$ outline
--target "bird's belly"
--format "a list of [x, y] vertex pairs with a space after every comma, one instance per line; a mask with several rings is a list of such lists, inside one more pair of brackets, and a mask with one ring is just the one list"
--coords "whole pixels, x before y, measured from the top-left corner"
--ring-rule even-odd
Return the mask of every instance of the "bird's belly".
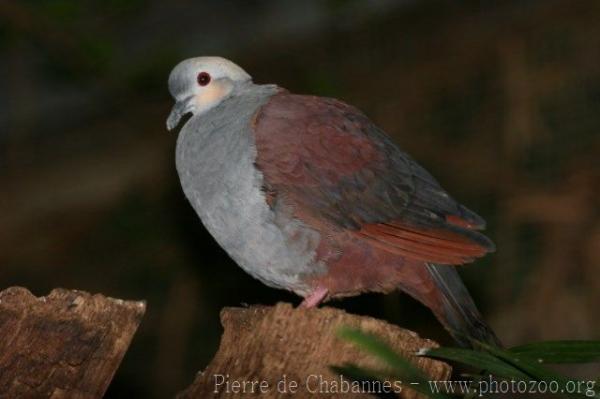
[[311, 290], [306, 281], [324, 272], [324, 266], [314, 260], [320, 237], [318, 233], [295, 219], [274, 211], [270, 208], [262, 191], [262, 175], [255, 168], [253, 163], [254, 155], [252, 146], [237, 146], [222, 156], [215, 156], [215, 152], [207, 148], [206, 153], [195, 159], [203, 159], [202, 165], [191, 166], [195, 170], [187, 170], [189, 163], [179, 171], [185, 193], [207, 229], [233, 260], [247, 272], [267, 285], [290, 290], [300, 295], [306, 295]]

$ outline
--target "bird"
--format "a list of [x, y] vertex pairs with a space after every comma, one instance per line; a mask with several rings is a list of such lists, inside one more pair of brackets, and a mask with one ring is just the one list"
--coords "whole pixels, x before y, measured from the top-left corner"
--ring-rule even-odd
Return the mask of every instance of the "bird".
[[168, 89], [175, 101], [166, 123], [169, 132], [182, 124], [177, 139], [175, 158], [176, 168], [184, 194], [208, 231], [233, 260], [246, 272], [268, 286], [293, 292], [304, 299], [300, 305], [309, 309], [332, 299], [359, 295], [368, 292], [388, 293], [399, 289], [427, 306], [460, 346], [473, 347], [476, 342], [500, 346], [500, 341], [481, 315], [455, 267], [470, 262], [495, 250], [494, 243], [479, 231], [485, 228], [485, 220], [452, 198], [431, 174], [406, 153], [380, 128], [358, 109], [337, 99], [293, 93], [274, 84], [255, 84], [248, 73], [231, 61], [214, 55], [185, 59], [174, 67], [168, 78]]

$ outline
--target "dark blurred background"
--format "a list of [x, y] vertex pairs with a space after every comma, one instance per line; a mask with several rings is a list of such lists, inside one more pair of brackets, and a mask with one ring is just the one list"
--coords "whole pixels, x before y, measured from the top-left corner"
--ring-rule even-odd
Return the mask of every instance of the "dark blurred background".
[[[240, 270], [212, 240], [183, 196], [174, 166], [175, 134], [166, 132], [165, 121], [172, 104], [165, 84], [171, 68], [184, 57], [221, 54], [241, 65], [260, 83], [277, 83], [295, 92], [333, 96], [358, 106], [429, 170], [458, 199], [487, 218], [498, 252], [460, 270], [485, 315], [507, 345], [546, 339], [599, 338], [600, 274], [599, 159], [600, 139], [600, 4], [597, 0], [483, 1], [282, 1], [34, 0], [0, 2], [0, 187], [0, 288], [21, 285], [42, 296], [55, 287], [75, 288], [122, 298], [148, 300], [148, 311], [107, 397], [140, 396], [154, 398], [171, 396], [189, 384], [215, 353], [220, 337], [219, 311], [225, 306], [299, 300], [295, 296], [265, 287]], [[448, 345], [452, 342], [427, 310], [404, 295], [369, 295], [333, 303], [349, 311], [385, 319]]]

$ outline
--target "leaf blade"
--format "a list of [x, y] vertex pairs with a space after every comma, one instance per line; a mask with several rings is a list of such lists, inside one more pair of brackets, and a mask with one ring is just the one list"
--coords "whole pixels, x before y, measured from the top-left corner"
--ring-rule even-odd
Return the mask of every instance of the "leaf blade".
[[394, 370], [402, 372], [411, 377], [424, 380], [425, 376], [423, 372], [411, 363], [409, 360], [398, 354], [390, 347], [375, 336], [356, 329], [347, 328], [343, 328], [338, 331], [339, 337], [355, 344], [366, 351], [377, 357]]
[[476, 369], [485, 371], [503, 378], [529, 379], [529, 376], [518, 368], [495, 356], [486, 352], [460, 348], [448, 348], [442, 347], [440, 348], [434, 348], [424, 351], [423, 355], [441, 360], [458, 362], [475, 368]]
[[560, 341], [547, 341], [522, 345], [510, 348], [509, 351], [518, 357], [526, 357], [531, 359], [540, 360], [544, 363], [564, 364], [567, 363], [583, 363], [600, 362], [600, 341], [589, 341], [564, 340]]

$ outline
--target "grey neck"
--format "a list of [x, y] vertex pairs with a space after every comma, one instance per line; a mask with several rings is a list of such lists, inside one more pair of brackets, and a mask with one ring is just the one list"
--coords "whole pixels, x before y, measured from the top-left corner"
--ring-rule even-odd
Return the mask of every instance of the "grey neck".
[[278, 89], [275, 85], [256, 85], [249, 83], [235, 88], [229, 96], [217, 106], [201, 115], [195, 115], [183, 127], [177, 142], [177, 168], [184, 192], [209, 232], [237, 263], [250, 274], [271, 286], [289, 289], [302, 295], [306, 294], [309, 288], [301, 276], [322, 271], [321, 265], [314, 264], [316, 246], [319, 241], [317, 233], [286, 214], [277, 214], [268, 206], [262, 190], [264, 176], [255, 168], [256, 148], [254, 137], [253, 124], [256, 113]]

